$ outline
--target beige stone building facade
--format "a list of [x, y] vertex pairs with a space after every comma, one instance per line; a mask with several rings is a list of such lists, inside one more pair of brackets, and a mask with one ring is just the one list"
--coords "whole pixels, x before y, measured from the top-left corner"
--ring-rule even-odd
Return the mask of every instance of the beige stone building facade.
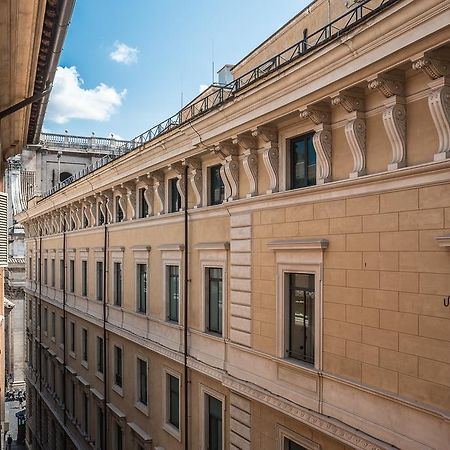
[[142, 450], [203, 449], [325, 450], [332, 449], [447, 449], [450, 442], [450, 119], [449, 107], [450, 45], [450, 1], [398, 1], [331, 2], [317, 0], [233, 68], [234, 81], [225, 87], [215, 85], [171, 119], [134, 140], [137, 148], [44, 197], [34, 199], [19, 217], [27, 232], [28, 419], [27, 438], [29, 448]]

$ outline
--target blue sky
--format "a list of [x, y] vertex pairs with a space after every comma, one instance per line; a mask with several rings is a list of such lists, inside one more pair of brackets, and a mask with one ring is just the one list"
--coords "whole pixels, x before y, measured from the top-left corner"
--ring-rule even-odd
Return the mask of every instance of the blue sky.
[[212, 76], [212, 48], [216, 70], [228, 63], [233, 65], [307, 5], [308, 0], [230, 0], [221, 3], [211, 0], [134, 0], [127, 2], [120, 0], [77, 0], [72, 21], [64, 46], [44, 126], [46, 131], [60, 133], [67, 129], [70, 134], [108, 136], [112, 133], [126, 139], [134, 137], [179, 110], [183, 90], [184, 104], [197, 95], [201, 85], [210, 84]]

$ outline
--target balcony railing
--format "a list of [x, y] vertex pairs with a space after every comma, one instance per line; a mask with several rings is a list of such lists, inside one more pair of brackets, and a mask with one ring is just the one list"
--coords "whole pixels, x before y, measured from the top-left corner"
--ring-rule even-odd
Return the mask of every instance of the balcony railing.
[[92, 136], [79, 136], [64, 134], [41, 133], [39, 143], [40, 144], [48, 148], [69, 148], [73, 149], [96, 150], [106, 153], [114, 153], [119, 149], [126, 148], [131, 142], [124, 140], [117, 140], [112, 137], [108, 138]]
[[68, 178], [45, 193], [44, 197], [48, 196], [101, 167], [120, 156], [147, 143], [172, 130], [190, 122], [225, 103], [245, 88], [260, 80], [279, 69], [297, 60], [336, 38], [346, 33], [364, 21], [377, 14], [400, 0], [365, 0], [359, 1], [355, 0], [355, 7], [326, 25], [285, 50], [229, 83], [225, 85], [213, 85], [213, 92], [202, 98], [188, 105], [172, 116], [139, 135], [119, 148], [114, 154], [105, 156], [76, 174]]

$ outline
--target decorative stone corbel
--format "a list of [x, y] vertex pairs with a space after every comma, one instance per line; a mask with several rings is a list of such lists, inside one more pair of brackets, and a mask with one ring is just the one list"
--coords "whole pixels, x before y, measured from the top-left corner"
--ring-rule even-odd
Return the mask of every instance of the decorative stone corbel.
[[258, 165], [257, 142], [254, 136], [250, 133], [244, 133], [239, 135], [232, 139], [233, 144], [237, 145], [241, 148], [243, 157], [243, 165], [249, 184], [249, 191], [246, 195], [246, 198], [256, 196], [258, 193]]
[[268, 194], [278, 192], [279, 188], [279, 158], [278, 135], [278, 131], [275, 127], [265, 126], [261, 126], [252, 130], [252, 136], [260, 138], [263, 142], [263, 162], [269, 178], [269, 189], [265, 192]]
[[113, 223], [113, 199], [112, 192], [108, 191], [104, 191], [106, 192], [102, 192], [102, 196], [104, 199], [104, 215], [105, 223], [110, 224], [108, 223]]
[[145, 217], [149, 217], [152, 215], [153, 211], [153, 204], [151, 194], [151, 176], [150, 172], [148, 172], [143, 180], [145, 184], [144, 187], [144, 198], [147, 204], [147, 216]]
[[153, 181], [154, 203], [154, 214], [157, 216], [161, 215], [164, 211], [164, 174], [160, 171], [156, 171], [151, 174]]
[[177, 176], [177, 182], [176, 184], [177, 190], [180, 196], [181, 202], [181, 210], [184, 210], [185, 204], [185, 185], [184, 168], [182, 163], [181, 162], [177, 162], [170, 165], [169, 166], [169, 170], [174, 170]]
[[438, 148], [433, 160], [438, 161], [446, 159], [450, 157], [450, 58], [436, 52], [428, 52], [412, 62], [413, 69], [424, 71], [432, 80], [428, 83], [429, 89], [428, 102], [431, 115], [438, 134]]
[[121, 185], [124, 195], [124, 203], [126, 211], [125, 220], [134, 220], [136, 217], [136, 210], [135, 206], [136, 198], [136, 187], [134, 181], [129, 181]]
[[200, 158], [190, 158], [182, 163], [185, 165], [188, 164], [189, 171], [188, 176], [195, 199], [193, 207], [198, 208], [202, 206], [202, 164]]
[[316, 125], [314, 128], [315, 133], [313, 137], [313, 143], [316, 153], [318, 162], [317, 169], [317, 184], [322, 184], [331, 180], [332, 170], [332, 162], [331, 158], [332, 152], [332, 141], [330, 121], [330, 114], [327, 105], [311, 105], [300, 111], [300, 116], [305, 119], [309, 119]]
[[362, 90], [354, 91], [346, 90], [334, 95], [331, 100], [332, 105], [340, 105], [348, 113], [347, 118], [347, 122], [345, 126], [345, 133], [353, 158], [353, 169], [349, 176], [351, 179], [365, 174], [366, 156], [366, 125], [363, 111], [364, 109], [364, 95]]
[[87, 207], [88, 217], [89, 227], [93, 227], [96, 225], [95, 208], [96, 202], [95, 197], [87, 200]]
[[214, 153], [218, 154], [222, 161], [222, 168], [221, 166], [220, 174], [224, 183], [225, 191], [225, 201], [231, 201], [239, 198], [239, 171], [238, 148], [232, 142], [224, 141], [214, 147]]
[[388, 171], [395, 170], [404, 166], [406, 162], [406, 116], [405, 101], [403, 95], [404, 85], [401, 79], [387, 74], [380, 74], [368, 80], [368, 85], [369, 89], [378, 89], [386, 98], [384, 103], [385, 107], [382, 118], [387, 135], [391, 145], [392, 153], [391, 161], [388, 165]]

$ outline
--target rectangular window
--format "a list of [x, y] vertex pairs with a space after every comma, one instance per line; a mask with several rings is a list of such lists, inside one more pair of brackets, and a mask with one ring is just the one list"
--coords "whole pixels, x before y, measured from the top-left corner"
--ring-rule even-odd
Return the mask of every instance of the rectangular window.
[[136, 268], [137, 280], [136, 288], [137, 298], [137, 312], [141, 313], [146, 314], [147, 310], [147, 264], [137, 264]]
[[82, 260], [81, 263], [82, 286], [82, 290], [81, 294], [86, 297], [87, 295], [87, 287], [88, 269], [88, 265], [87, 260]]
[[60, 261], [60, 289], [63, 290], [65, 289], [65, 272], [64, 261], [62, 258]]
[[61, 340], [61, 344], [64, 344], [65, 334], [65, 324], [64, 317], [62, 316], [60, 316], [60, 326]]
[[168, 321], [178, 322], [179, 290], [179, 266], [168, 265], [167, 268], [167, 290], [168, 300], [167, 298], [168, 306]]
[[103, 338], [102, 338], [98, 336], [96, 338], [96, 360], [97, 372], [103, 374], [104, 370], [104, 351]]
[[28, 277], [31, 281], [32, 277], [32, 257], [29, 257], [29, 262], [28, 273]]
[[314, 364], [314, 323], [315, 317], [314, 313], [315, 299], [315, 277], [313, 274], [291, 273], [287, 273], [286, 277], [288, 309], [288, 356], [304, 361], [308, 363]]
[[148, 380], [147, 379], [147, 362], [138, 358], [137, 360], [138, 382], [138, 399], [141, 404], [147, 405], [148, 400], [147, 387]]
[[75, 290], [75, 262], [72, 258], [70, 261], [69, 259], [69, 291], [73, 293]]
[[41, 269], [42, 271], [41, 262], [41, 258], [37, 258], [37, 277], [39, 284], [41, 281]]
[[114, 382], [117, 386], [122, 387], [123, 377], [123, 367], [122, 354], [122, 350], [120, 347], [114, 346]]
[[207, 436], [206, 437], [208, 445], [208, 450], [222, 450], [223, 446], [222, 425], [222, 402], [214, 397], [206, 394], [206, 410], [207, 418], [206, 416], [207, 425], [206, 432]]
[[172, 425], [177, 429], [179, 429], [179, 379], [173, 375], [167, 374], [168, 392], [168, 411], [167, 418], [168, 422]]
[[122, 221], [124, 217], [123, 211], [120, 205], [120, 196], [116, 196], [115, 199], [115, 206], [116, 218], [116, 222], [122, 222]]
[[223, 285], [222, 268], [206, 268], [206, 280], [207, 284], [206, 288], [207, 300], [207, 330], [214, 333], [222, 334], [223, 296]]
[[179, 211], [181, 207], [181, 198], [177, 188], [177, 183], [178, 179], [177, 178], [173, 178], [168, 181], [169, 193], [169, 205], [168, 212], [170, 213]]
[[113, 266], [114, 272], [113, 271], [114, 293], [114, 305], [117, 306], [121, 306], [122, 304], [122, 264], [119, 262], [114, 262]]
[[217, 205], [223, 203], [224, 199], [224, 184], [221, 177], [220, 173], [221, 165], [216, 165], [208, 168], [208, 205]]
[[123, 435], [122, 428], [116, 421], [115, 426], [115, 444], [116, 450], [123, 450]]
[[52, 312], [51, 315], [51, 336], [52, 338], [56, 338], [56, 316], [55, 312]]
[[88, 361], [88, 333], [87, 329], [83, 328], [82, 329], [82, 360], [86, 362]]
[[104, 276], [103, 271], [103, 262], [101, 261], [97, 261], [96, 264], [96, 299], [100, 301], [104, 300], [103, 299], [104, 280], [103, 277]]
[[51, 286], [54, 287], [55, 287], [55, 260], [53, 257], [51, 260]]
[[48, 333], [48, 310], [45, 306], [44, 308], [43, 319], [43, 326], [44, 332]]
[[70, 322], [70, 348], [71, 352], [75, 353], [76, 346], [75, 341], [76, 343], [75, 334], [75, 324], [74, 322]]
[[290, 179], [291, 189], [299, 188], [316, 184], [316, 155], [313, 144], [313, 134], [308, 134], [291, 140], [290, 145]]
[[97, 406], [97, 419], [96, 448], [99, 450], [103, 450], [104, 446], [104, 414], [102, 408], [99, 406]]
[[307, 450], [306, 448], [301, 445], [294, 442], [287, 438], [286, 439], [285, 437], [283, 450]]
[[138, 191], [138, 202], [139, 218], [143, 218], [147, 217], [148, 213], [148, 206], [147, 202], [145, 198], [145, 194], [146, 188], [140, 188]]
[[70, 410], [72, 417], [76, 418], [75, 417], [76, 405], [76, 387], [74, 382], [72, 381], [70, 382], [71, 388], [71, 412]]
[[47, 258], [44, 258], [44, 265], [43, 269], [44, 274], [43, 279], [43, 284], [47, 285], [48, 283], [48, 262]]
[[87, 393], [84, 393], [83, 396], [83, 430], [86, 434], [88, 432], [89, 414], [89, 398]]

